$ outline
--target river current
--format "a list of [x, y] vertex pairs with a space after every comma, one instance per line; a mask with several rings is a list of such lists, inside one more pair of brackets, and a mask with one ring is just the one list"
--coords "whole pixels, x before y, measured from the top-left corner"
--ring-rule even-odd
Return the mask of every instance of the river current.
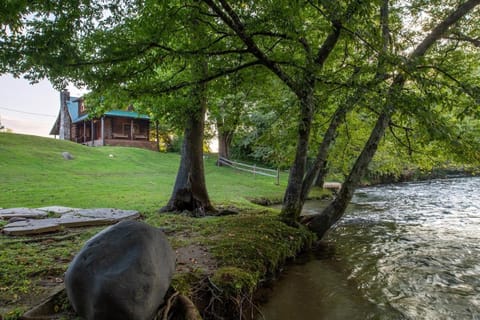
[[[480, 319], [480, 178], [451, 178], [451, 179], [378, 186], [359, 189], [355, 194], [344, 218], [327, 234], [320, 249], [310, 254], [305, 263], [289, 266], [275, 284], [269, 302], [261, 308], [263, 319], [271, 320], [294, 319], [472, 319]], [[304, 213], [308, 214], [316, 211], [325, 203], [313, 201], [307, 204]]]

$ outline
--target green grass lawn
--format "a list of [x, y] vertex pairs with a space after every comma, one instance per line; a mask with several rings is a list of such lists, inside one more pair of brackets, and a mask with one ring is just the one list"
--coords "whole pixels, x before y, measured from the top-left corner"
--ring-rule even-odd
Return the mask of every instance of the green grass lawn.
[[[0, 137], [0, 183], [2, 191], [0, 195], [0, 207], [35, 207], [53, 205], [80, 207], [113, 207], [151, 212], [155, 211], [166, 203], [171, 193], [180, 159], [178, 154], [154, 152], [142, 149], [115, 147], [88, 147], [70, 142], [32, 136], [2, 133]], [[215, 165], [216, 156], [206, 156], [205, 167], [207, 184], [210, 196], [214, 204], [230, 203], [249, 204], [248, 200], [261, 197], [281, 199], [285, 187], [287, 176], [282, 174], [280, 186], [275, 185], [274, 178], [255, 176]], [[71, 153], [75, 159], [70, 161], [64, 160], [61, 153], [65, 151]]]
[[[216, 302], [226, 305], [230, 302], [233, 308], [242, 308], [236, 302], [240, 295], [251, 294], [259, 282], [278, 268], [288, 257], [292, 257], [313, 240], [313, 235], [302, 228], [297, 229], [286, 226], [277, 219], [278, 211], [253, 204], [250, 200], [263, 198], [281, 200], [288, 176], [282, 174], [280, 186], [275, 185], [275, 179], [236, 171], [229, 168], [215, 166], [215, 156], [206, 156], [205, 163], [207, 185], [212, 202], [218, 207], [237, 207], [241, 214], [222, 217], [193, 218], [176, 214], [158, 214], [158, 209], [165, 205], [171, 193], [180, 159], [180, 155], [154, 152], [140, 149], [115, 147], [88, 147], [69, 142], [24, 135], [0, 133], [0, 207], [39, 207], [55, 205], [85, 208], [108, 207], [139, 210], [145, 222], [163, 228], [176, 252], [193, 248], [200, 249], [201, 255], [187, 260], [191, 265], [179, 266], [172, 286], [190, 296], [197, 294], [205, 278], [223, 291], [216, 294], [224, 297], [224, 301]], [[49, 291], [46, 283], [62, 278], [69, 263], [85, 241], [105, 227], [62, 230], [59, 234], [30, 237], [12, 237], [0, 234], [0, 312], [4, 319], [14, 319]], [[65, 160], [61, 154], [66, 151], [73, 155], [74, 160]], [[208, 259], [202, 260], [206, 254]]]

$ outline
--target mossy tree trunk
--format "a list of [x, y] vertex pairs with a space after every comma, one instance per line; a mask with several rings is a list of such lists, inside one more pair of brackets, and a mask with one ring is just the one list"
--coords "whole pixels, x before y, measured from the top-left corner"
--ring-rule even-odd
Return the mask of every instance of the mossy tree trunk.
[[[343, 215], [353, 196], [355, 189], [363, 176], [377, 149], [379, 144], [387, 129], [394, 111], [393, 105], [388, 104], [384, 111], [379, 117], [373, 130], [359, 157], [357, 159], [347, 178], [344, 182], [337, 197], [318, 215], [310, 216], [303, 219], [301, 223], [305, 224], [321, 238]], [[402, 78], [400, 86], [403, 86], [403, 76]]]

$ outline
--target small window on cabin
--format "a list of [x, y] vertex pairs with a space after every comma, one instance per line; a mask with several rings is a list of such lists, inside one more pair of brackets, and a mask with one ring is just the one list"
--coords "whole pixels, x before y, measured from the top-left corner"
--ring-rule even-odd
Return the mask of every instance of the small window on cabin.
[[85, 104], [83, 100], [82, 99], [79, 103], [79, 112], [80, 114], [85, 113], [86, 113], [87, 109], [86, 111], [86, 107]]

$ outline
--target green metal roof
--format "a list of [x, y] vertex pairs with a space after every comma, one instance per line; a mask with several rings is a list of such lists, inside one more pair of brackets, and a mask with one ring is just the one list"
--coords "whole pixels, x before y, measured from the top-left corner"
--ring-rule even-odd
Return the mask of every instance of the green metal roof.
[[[112, 110], [105, 113], [104, 112], [104, 116], [109, 116], [122, 117], [129, 118], [142, 119], [149, 120], [150, 118], [148, 115], [140, 114], [137, 112], [132, 111], [116, 110]], [[89, 114], [86, 114], [74, 120], [73, 123], [77, 123], [81, 121], [88, 119]]]
[[110, 116], [125, 117], [132, 118], [136, 118], [149, 120], [150, 118], [148, 115], [140, 114], [136, 112], [132, 111], [117, 110], [113, 110], [105, 113], [105, 115]]

